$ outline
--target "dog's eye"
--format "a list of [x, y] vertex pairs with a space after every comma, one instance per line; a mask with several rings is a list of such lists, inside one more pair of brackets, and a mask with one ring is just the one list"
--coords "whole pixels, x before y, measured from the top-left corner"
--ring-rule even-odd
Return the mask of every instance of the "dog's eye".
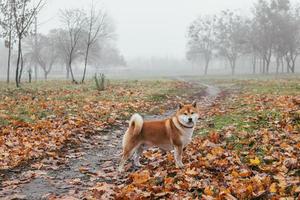
[[187, 113], [184, 113], [184, 115], [187, 115]]
[[192, 116], [194, 113], [195, 112], [191, 112]]

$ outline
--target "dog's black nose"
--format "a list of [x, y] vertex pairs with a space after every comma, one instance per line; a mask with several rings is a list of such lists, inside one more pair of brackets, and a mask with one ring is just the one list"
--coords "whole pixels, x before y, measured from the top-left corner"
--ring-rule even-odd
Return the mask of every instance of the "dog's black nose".
[[191, 122], [194, 120], [191, 118], [188, 119], [190, 123]]

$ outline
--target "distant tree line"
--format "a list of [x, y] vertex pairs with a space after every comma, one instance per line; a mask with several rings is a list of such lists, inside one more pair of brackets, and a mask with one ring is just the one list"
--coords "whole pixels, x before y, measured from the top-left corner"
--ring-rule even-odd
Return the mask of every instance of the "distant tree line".
[[17, 57], [15, 75], [15, 79], [17, 87], [19, 87], [23, 70], [24, 63], [22, 47], [23, 43], [23, 39], [28, 36], [31, 32], [31, 27], [35, 18], [37, 14], [44, 5], [44, 0], [39, 0], [35, 5], [29, 0], [7, 0], [5, 1], [0, 1], [0, 16], [1, 36], [6, 39], [5, 44], [9, 51], [8, 56], [7, 82], [9, 82], [9, 76], [12, 51], [12, 47], [16, 42], [17, 49], [17, 53], [16, 51]]
[[[26, 67], [31, 82], [31, 72], [35, 72], [35, 79], [37, 79], [37, 74], [38, 68], [42, 70], [46, 80], [55, 65], [65, 66], [66, 77], [71, 79], [73, 83], [82, 83], [85, 81], [88, 64], [95, 67], [102, 65], [116, 64], [114, 65], [125, 65], [125, 61], [114, 44], [115, 32], [113, 22], [103, 9], [97, 9], [97, 7], [93, 2], [88, 10], [76, 9], [69, 9], [61, 10], [59, 16], [61, 26], [55, 29], [50, 30], [48, 34], [41, 34], [37, 33], [37, 17], [39, 12], [45, 5], [46, 0], [41, 0], [34, 4], [31, 0], [2, 0], [0, 3], [0, 28], [1, 36], [5, 41], [5, 45], [8, 51], [7, 66], [7, 82], [10, 82], [11, 63], [15, 64], [15, 81], [18, 88], [20, 86], [21, 78]], [[76, 76], [81, 78], [77, 81], [73, 69], [74, 62], [83, 63], [83, 73]]]
[[[231, 73], [235, 73], [237, 60], [247, 58], [251, 61], [252, 73], [270, 73], [271, 68], [278, 73], [295, 73], [296, 61], [300, 53], [300, 5], [294, 5], [288, 0], [258, 0], [254, 5], [251, 11], [251, 16], [245, 16], [237, 11], [225, 10], [217, 15], [205, 16], [201, 16], [191, 23], [188, 29], [188, 38], [186, 58], [190, 61], [199, 64], [204, 61], [204, 74], [207, 74], [210, 62], [217, 57], [222, 57], [226, 59], [230, 65]], [[275, 65], [270, 63], [276, 63]]]

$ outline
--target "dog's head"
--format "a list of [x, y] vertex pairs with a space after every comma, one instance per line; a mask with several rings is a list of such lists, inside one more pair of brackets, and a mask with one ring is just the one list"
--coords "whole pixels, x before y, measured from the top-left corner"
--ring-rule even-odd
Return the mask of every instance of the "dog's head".
[[177, 119], [178, 117], [179, 122], [185, 126], [189, 127], [193, 127], [195, 126], [197, 121], [199, 117], [197, 106], [197, 104], [198, 103], [194, 102], [191, 104], [185, 104], [179, 103], [179, 105], [178, 109], [176, 113]]

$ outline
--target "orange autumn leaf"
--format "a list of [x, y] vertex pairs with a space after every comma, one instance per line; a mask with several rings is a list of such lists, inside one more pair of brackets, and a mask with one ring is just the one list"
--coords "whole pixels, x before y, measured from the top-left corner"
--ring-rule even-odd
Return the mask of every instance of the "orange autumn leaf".
[[211, 196], [214, 194], [214, 193], [211, 188], [212, 187], [205, 187], [204, 192], [204, 194]]
[[213, 155], [219, 155], [223, 154], [224, 150], [222, 147], [216, 147], [214, 148], [213, 148], [211, 152], [212, 152]]
[[243, 177], [247, 177], [251, 175], [252, 173], [250, 170], [246, 169], [242, 169], [239, 173], [240, 176]]
[[167, 185], [173, 184], [174, 178], [170, 177], [165, 177], [164, 180], [164, 184]]
[[150, 174], [149, 170], [142, 170], [144, 171], [134, 173], [132, 174], [131, 175], [133, 182], [133, 183], [139, 185], [137, 184], [142, 184], [147, 182], [150, 178]]
[[277, 191], [277, 184], [276, 183], [272, 183], [269, 189], [271, 193], [276, 193]]
[[285, 129], [287, 130], [285, 131], [292, 132], [294, 130], [293, 126], [290, 124], [288, 124]]
[[188, 168], [185, 173], [188, 175], [193, 176], [195, 176], [199, 174], [195, 168], [189, 169], [191, 168]]
[[110, 118], [109, 117], [107, 121], [109, 124], [113, 124], [115, 121], [115, 119], [111, 117]]

